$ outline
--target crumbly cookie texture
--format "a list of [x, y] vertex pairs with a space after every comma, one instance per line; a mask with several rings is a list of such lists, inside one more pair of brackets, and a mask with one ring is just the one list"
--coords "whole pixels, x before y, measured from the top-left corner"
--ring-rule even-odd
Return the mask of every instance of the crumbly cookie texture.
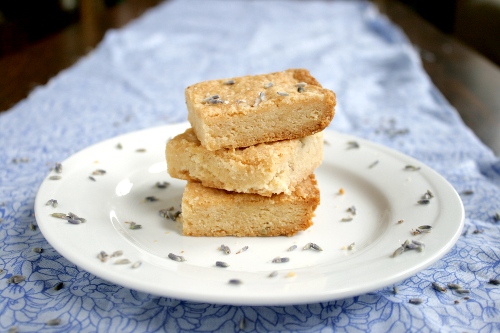
[[236, 193], [223, 190], [205, 187], [198, 182], [188, 182], [183, 195], [181, 220], [183, 224], [183, 234], [187, 236], [211, 236], [215, 237], [224, 236], [291, 236], [310, 227], [313, 223], [314, 212], [320, 201], [320, 192], [314, 175], [311, 175], [297, 186], [291, 195], [281, 194], [266, 197], [255, 194]]
[[306, 69], [290, 69], [285, 71], [267, 74], [206, 81], [194, 84], [186, 88], [185, 93], [189, 121], [202, 145], [210, 151], [226, 148], [248, 147], [259, 143], [300, 138], [322, 131], [333, 119], [336, 102], [336, 95], [330, 90], [324, 89]]
[[297, 184], [314, 172], [314, 169], [320, 165], [323, 158], [323, 131], [303, 138], [259, 144], [245, 148], [222, 149], [215, 151], [210, 151], [203, 147], [191, 128], [166, 143], [166, 156], [168, 172], [172, 177], [187, 180], [201, 182], [204, 186], [242, 193], [254, 193], [265, 196], [282, 193], [291, 194]]

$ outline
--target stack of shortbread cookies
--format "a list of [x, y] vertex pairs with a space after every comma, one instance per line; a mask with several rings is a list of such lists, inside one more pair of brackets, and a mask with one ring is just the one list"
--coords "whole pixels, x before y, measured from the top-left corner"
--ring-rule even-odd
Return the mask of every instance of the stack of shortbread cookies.
[[333, 119], [336, 101], [334, 92], [323, 88], [305, 69], [291, 69], [282, 72], [201, 82], [188, 87], [185, 92], [188, 111], [188, 119], [192, 127], [169, 141], [166, 147], [167, 168], [170, 176], [188, 181], [183, 195], [181, 220], [183, 224], [183, 234], [191, 236], [290, 236], [311, 226], [314, 212], [320, 201], [319, 189], [313, 173], [323, 160], [323, 138], [322, 131]]

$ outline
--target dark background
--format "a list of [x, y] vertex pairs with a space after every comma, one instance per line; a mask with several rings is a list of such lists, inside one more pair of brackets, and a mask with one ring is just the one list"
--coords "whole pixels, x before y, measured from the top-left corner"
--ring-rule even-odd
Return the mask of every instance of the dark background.
[[[443, 32], [454, 36], [464, 42], [495, 63], [500, 67], [500, 0], [397, 0], [408, 6], [419, 15]], [[28, 45], [63, 29], [81, 18], [81, 10], [84, 4], [99, 2], [101, 7], [109, 8], [124, 0], [0, 0], [0, 57], [20, 50]]]
[[[94, 0], [0, 0], [0, 57], [21, 50], [28, 45], [57, 32], [78, 21], [81, 15], [81, 2], [89, 2]], [[102, 2], [101, 6], [107, 7], [111, 7], [122, 1], [118, 0], [97, 0]]]
[[426, 20], [431, 23], [444, 33], [453, 35], [500, 66], [500, 0], [398, 0], [408, 6]]

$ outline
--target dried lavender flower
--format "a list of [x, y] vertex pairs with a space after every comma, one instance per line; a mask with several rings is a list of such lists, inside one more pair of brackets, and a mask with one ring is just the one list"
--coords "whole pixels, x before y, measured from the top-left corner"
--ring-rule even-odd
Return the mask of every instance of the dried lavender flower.
[[275, 257], [272, 261], [272, 263], [284, 263], [289, 262], [290, 259], [287, 257]]
[[54, 291], [58, 291], [62, 289], [64, 287], [64, 283], [62, 282], [58, 282], [53, 288]]
[[81, 221], [77, 219], [67, 218], [65, 219], [71, 224], [80, 224], [81, 222]]
[[134, 230], [142, 229], [142, 225], [138, 224], [134, 222], [129, 222], [129, 229]]
[[356, 141], [349, 141], [348, 143], [347, 141], [348, 147], [347, 149], [356, 149], [360, 147], [358, 142]]
[[296, 84], [295, 87], [297, 87], [297, 91], [300, 93], [304, 92], [305, 88], [307, 85], [308, 84], [304, 82], [300, 82]]
[[118, 257], [122, 255], [123, 255], [124, 252], [121, 250], [116, 250], [118, 251], [114, 251], [111, 255], [112, 259], [114, 257]]
[[219, 249], [226, 254], [226, 255], [231, 253], [231, 251], [229, 247], [223, 244], [222, 244]]
[[278, 271], [274, 271], [272, 272], [267, 276], [270, 277], [276, 277], [278, 275]]
[[108, 260], [109, 256], [105, 251], [101, 251], [97, 256], [98, 259], [102, 262], [104, 262]]
[[62, 169], [62, 165], [61, 163], [57, 163], [56, 161], [55, 165], [54, 170], [56, 173], [62, 173], [63, 167]]
[[168, 256], [168, 258], [175, 261], [180, 262], [186, 261], [186, 260], [183, 256], [179, 256], [172, 253], [169, 253]]
[[318, 251], [323, 251], [323, 249], [321, 247], [314, 243], [307, 243], [303, 248], [303, 250], [307, 250], [310, 249]]
[[8, 283], [18, 284], [26, 280], [26, 277], [22, 275], [13, 275], [7, 280], [7, 284]]
[[211, 105], [218, 104], [222, 104], [226, 102], [227, 101], [222, 100], [218, 94], [205, 98], [206, 99], [202, 100], [202, 103], [207, 104], [213, 104]]
[[50, 326], [57, 326], [61, 324], [61, 320], [58, 318], [54, 318], [56, 319], [52, 319], [46, 322], [47, 325]]
[[446, 292], [447, 290], [446, 288], [440, 285], [436, 282], [432, 282], [432, 287], [436, 290], [442, 292]]
[[469, 294], [470, 292], [471, 291], [467, 289], [463, 289], [459, 288], [461, 289], [457, 289], [454, 291], [460, 294]]
[[499, 222], [500, 220], [500, 213], [497, 212], [493, 217], [494, 222]]
[[239, 254], [248, 250], [248, 246], [245, 246], [242, 248], [237, 252], [235, 253], [238, 254]]
[[58, 206], [58, 201], [55, 199], [51, 199], [49, 200], [48, 200], [46, 204], [47, 206], [51, 206], [55, 208]]
[[418, 229], [419, 230], [422, 232], [430, 232], [432, 230], [432, 226], [428, 225], [421, 225], [423, 226], [419, 226]]
[[130, 260], [125, 258], [126, 259], [122, 259], [116, 260], [114, 264], [117, 265], [122, 265], [129, 264], [130, 262]]
[[222, 267], [224, 268], [229, 267], [229, 264], [225, 262], [221, 261], [216, 261], [215, 266], [218, 267]]
[[243, 318], [240, 321], [239, 327], [240, 331], [243, 331], [244, 330], [246, 326], [246, 322], [245, 317], [241, 317]]
[[500, 285], [500, 280], [498, 279], [490, 279], [488, 283], [491, 284], [496, 285]]
[[392, 257], [396, 257], [402, 254], [403, 252], [404, 254], [405, 248], [402, 246], [399, 247], [393, 252]]
[[350, 207], [345, 211], [352, 213], [350, 214], [355, 215], [356, 215], [357, 211], [356, 207], [354, 205]]
[[421, 197], [424, 199], [430, 199], [434, 197], [433, 193], [429, 190], [427, 190], [425, 194]]
[[409, 171], [417, 171], [421, 169], [422, 168], [417, 166], [411, 165], [406, 165], [404, 168], [404, 170]]
[[162, 182], [156, 182], [155, 186], [158, 188], [163, 189], [165, 189], [169, 187], [170, 185], [171, 184], [165, 181]]
[[69, 212], [66, 219], [72, 219], [80, 221], [81, 223], [85, 223], [86, 221], [86, 219], [78, 216], [78, 215], [75, 214], [71, 212]]
[[409, 298], [409, 303], [413, 304], [418, 305], [424, 302], [423, 301], [423, 300], [419, 298], [411, 298], [410, 300]]
[[174, 208], [172, 207], [168, 209], [162, 209], [159, 211], [159, 215], [164, 218], [169, 219], [173, 221], [176, 221], [177, 219], [181, 214], [181, 212], [179, 211], [174, 211]]

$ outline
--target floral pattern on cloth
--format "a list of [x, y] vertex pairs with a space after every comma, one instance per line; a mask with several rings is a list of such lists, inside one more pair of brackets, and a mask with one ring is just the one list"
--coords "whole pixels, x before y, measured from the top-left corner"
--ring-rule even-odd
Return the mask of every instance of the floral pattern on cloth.
[[[151, 10], [124, 28], [108, 32], [101, 44], [76, 64], [53, 78], [47, 85], [38, 87], [28, 97], [0, 116], [0, 243], [0, 332], [392, 332], [500, 331], [500, 287], [489, 281], [500, 278], [500, 161], [462, 122], [457, 113], [434, 86], [423, 70], [419, 55], [400, 30], [376, 10], [372, 3], [361, 1], [168, 1]], [[354, 297], [315, 304], [287, 306], [235, 306], [198, 303], [150, 295], [109, 283], [75, 266], [51, 248], [37, 227], [33, 206], [38, 187], [54, 164], [93, 144], [117, 135], [162, 124], [185, 121], [184, 88], [201, 80], [277, 71], [297, 67], [308, 68], [323, 86], [336, 91], [338, 102], [335, 118], [329, 128], [367, 139], [410, 155], [435, 169], [453, 185], [463, 200], [466, 216], [464, 232], [450, 252], [430, 267], [396, 285]], [[462, 284], [470, 293], [440, 292], [432, 288], [432, 282]], [[420, 298], [421, 304], [411, 304], [408, 299]]]

